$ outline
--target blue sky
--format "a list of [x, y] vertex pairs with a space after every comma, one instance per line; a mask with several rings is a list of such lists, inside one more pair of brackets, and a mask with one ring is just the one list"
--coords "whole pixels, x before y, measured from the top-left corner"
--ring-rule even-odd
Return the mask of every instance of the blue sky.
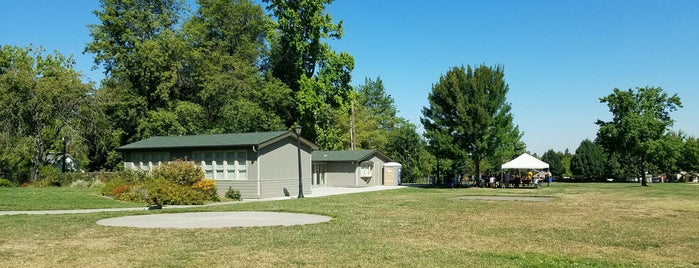
[[[342, 40], [330, 42], [335, 50], [349, 52], [355, 59], [353, 85], [362, 84], [365, 78], [381, 77], [388, 92], [395, 100], [401, 116], [420, 126], [421, 108], [427, 105], [427, 96], [432, 86], [450, 67], [462, 65], [503, 65], [510, 90], [508, 96], [515, 122], [525, 134], [523, 139], [530, 151], [540, 154], [549, 149], [574, 151], [584, 138], [594, 139], [597, 129], [595, 120], [611, 118], [607, 108], [598, 99], [611, 93], [613, 88], [626, 89], [647, 86], [657, 86], [681, 97], [684, 107], [672, 114], [676, 121], [674, 129], [683, 131], [692, 136], [699, 137], [699, 126], [695, 117], [699, 111], [699, 1], [650, 1], [646, 0], [616, 1], [389, 1], [350, 0], [334, 2], [328, 9], [333, 18], [343, 20], [344, 34]], [[27, 0], [23, 1], [0, 1], [0, 44], [26, 46], [31, 44], [75, 56], [77, 68], [83, 71], [87, 80], [97, 81], [102, 78], [101, 71], [91, 71], [93, 56], [81, 54], [90, 37], [86, 25], [100, 23], [91, 11], [100, 8], [97, 1], [70, 1]]]

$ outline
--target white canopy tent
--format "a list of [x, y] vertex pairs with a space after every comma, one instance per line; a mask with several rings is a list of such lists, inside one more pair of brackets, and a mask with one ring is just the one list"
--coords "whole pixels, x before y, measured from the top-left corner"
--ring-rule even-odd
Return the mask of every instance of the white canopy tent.
[[542, 161], [524, 152], [523, 154], [512, 160], [502, 165], [502, 169], [542, 169], [549, 168], [549, 164]]

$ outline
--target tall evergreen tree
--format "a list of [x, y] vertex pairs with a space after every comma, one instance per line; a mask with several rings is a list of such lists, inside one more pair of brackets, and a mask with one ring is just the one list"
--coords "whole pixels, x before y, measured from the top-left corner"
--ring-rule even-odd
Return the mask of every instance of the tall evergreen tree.
[[542, 160], [550, 165], [549, 168], [550, 172], [555, 176], [561, 176], [566, 172], [565, 167], [563, 164], [563, 157], [564, 159], [563, 153], [557, 152], [551, 149], [547, 151], [542, 155]]
[[355, 126], [356, 142], [360, 148], [379, 149], [383, 150], [386, 146], [388, 141], [388, 133], [402, 120], [397, 115], [397, 109], [392, 98], [385, 90], [382, 80], [378, 78], [374, 80], [366, 78], [364, 84], [357, 86], [356, 103], [354, 103], [355, 117]]
[[605, 169], [606, 157], [601, 147], [586, 138], [581, 143], [575, 152], [575, 154], [571, 160], [571, 170], [574, 176], [584, 180], [601, 180], [605, 178]]

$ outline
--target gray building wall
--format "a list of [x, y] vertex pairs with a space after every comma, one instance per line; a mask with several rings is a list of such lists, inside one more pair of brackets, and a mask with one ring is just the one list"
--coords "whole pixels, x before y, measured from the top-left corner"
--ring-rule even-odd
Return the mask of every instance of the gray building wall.
[[[326, 164], [326, 186], [331, 187], [365, 187], [383, 185], [383, 166], [387, 161], [372, 155], [370, 158], [362, 161], [358, 164], [355, 162], [317, 162]], [[369, 177], [360, 177], [360, 171], [361, 163], [365, 162], [373, 162], [372, 169], [372, 175]]]
[[[260, 149], [260, 160], [261, 198], [274, 197], [278, 197], [287, 195], [292, 196], [298, 196], [299, 185], [298, 174], [298, 155], [296, 139], [289, 137]], [[302, 168], [303, 188], [304, 194], [311, 194], [311, 148], [302, 144], [301, 157]]]
[[367, 160], [361, 162], [369, 161], [373, 163], [372, 172], [372, 176], [368, 178], [360, 178], [358, 184], [359, 187], [366, 186], [375, 186], [382, 185], [383, 175], [383, 165], [387, 162], [375, 156], [373, 156]]
[[351, 162], [327, 162], [326, 167], [326, 186], [331, 187], [356, 187], [355, 183], [357, 170], [357, 166]]

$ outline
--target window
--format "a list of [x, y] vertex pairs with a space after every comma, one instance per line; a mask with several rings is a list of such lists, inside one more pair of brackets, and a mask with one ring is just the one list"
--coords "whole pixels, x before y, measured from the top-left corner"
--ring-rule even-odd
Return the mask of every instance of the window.
[[365, 162], [361, 164], [360, 169], [360, 177], [372, 177], [372, 173], [373, 163], [371, 162]]
[[213, 152], [195, 152], [192, 154], [194, 162], [201, 166], [205, 173], [205, 177], [209, 179], [222, 180], [247, 180], [247, 153], [243, 151], [217, 151]]
[[150, 171], [154, 168], [159, 167], [162, 163], [167, 162], [169, 158], [169, 154], [164, 152], [151, 152], [147, 153], [132, 153], [132, 161], [133, 165], [144, 171]]

